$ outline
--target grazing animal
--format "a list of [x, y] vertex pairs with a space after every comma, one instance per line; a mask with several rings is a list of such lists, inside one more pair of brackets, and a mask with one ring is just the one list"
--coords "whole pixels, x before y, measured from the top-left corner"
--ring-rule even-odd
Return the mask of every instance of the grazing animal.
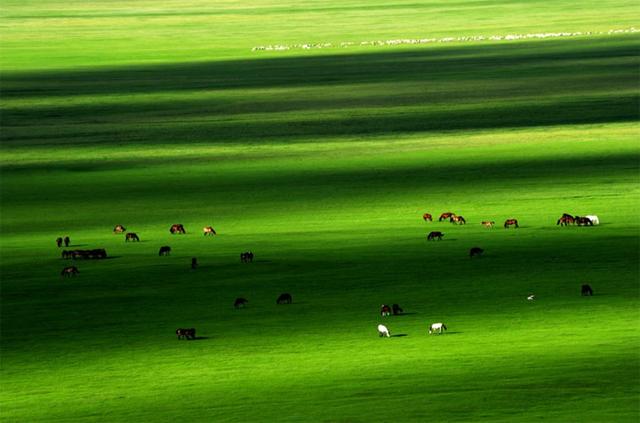
[[516, 225], [515, 226], [517, 229], [519, 227], [517, 219], [507, 219], [504, 224], [504, 228], [507, 228], [512, 225]]
[[254, 257], [254, 254], [251, 252], [244, 252], [240, 254], [240, 258], [241, 262], [252, 262]]
[[179, 328], [175, 331], [179, 341], [181, 339], [192, 340], [196, 338], [196, 329], [194, 328], [189, 328], [187, 329], [183, 328]]
[[217, 235], [217, 234], [213, 227], [209, 226], [203, 228], [203, 233], [205, 236], [208, 235]]
[[123, 233], [127, 230], [126, 229], [123, 225], [116, 225], [113, 230], [114, 234], [118, 234]]
[[183, 225], [181, 224], [173, 224], [170, 229], [170, 233], [173, 234], [186, 234], [186, 231]]
[[165, 256], [170, 255], [171, 249], [171, 247], [169, 246], [161, 246], [159, 250], [159, 256]]
[[582, 217], [576, 216], [575, 219], [576, 224], [579, 226], [593, 226], [593, 222], [587, 217]]
[[62, 258], [65, 259], [71, 258], [72, 255], [70, 251], [64, 250], [63, 249], [61, 256], [62, 254]]
[[432, 215], [428, 213], [424, 213], [423, 216], [423, 220], [426, 221], [432, 221]]
[[476, 247], [472, 247], [474, 248], [471, 248], [469, 254], [471, 259], [472, 258], [475, 256], [477, 256], [479, 257], [483, 254], [484, 250], [482, 248]]
[[92, 250], [69, 250], [71, 251], [64, 250], [62, 253], [62, 258], [66, 259], [67, 258], [76, 259], [80, 258], [85, 259], [103, 259], [107, 258], [107, 254], [105, 249], [94, 249]]
[[391, 307], [390, 307], [387, 305], [383, 304], [382, 306], [381, 304], [381, 316], [389, 316], [391, 312]]
[[536, 297], [534, 294], [529, 294], [531, 295], [527, 296], [527, 300], [530, 301], [534, 301]]
[[277, 304], [291, 304], [292, 302], [292, 297], [291, 295], [287, 293], [284, 293], [280, 295], [277, 300]]
[[59, 237], [56, 240], [57, 247], [61, 247], [63, 243], [63, 238]]
[[599, 225], [599, 220], [598, 216], [594, 215], [588, 215], [584, 217], [590, 220], [592, 225]]
[[392, 307], [393, 316], [394, 315], [398, 315], [402, 313], [403, 313], [403, 309], [397, 304], [393, 304]]
[[137, 234], [132, 232], [130, 232], [126, 234], [125, 238], [125, 242], [129, 242], [130, 241], [135, 242], [139, 242], [140, 240]]
[[384, 325], [380, 324], [377, 326], [378, 334], [379, 332], [379, 337], [385, 337], [383, 336], [390, 337], [390, 332], [388, 328]]
[[234, 308], [238, 309], [239, 308], [244, 307], [248, 302], [248, 300], [244, 298], [238, 297], [240, 298], [236, 298], [234, 304]]
[[197, 258], [195, 257], [194, 256], [191, 260], [191, 267], [192, 269], [196, 269], [198, 266]]
[[557, 225], [563, 226], [567, 226], [570, 224], [574, 224], [575, 222], [575, 218], [569, 215], [564, 215], [557, 221]]
[[485, 227], [490, 228], [491, 228], [495, 225], [495, 221], [484, 221], [480, 223]]
[[64, 240], [64, 243], [65, 247], [69, 247], [70, 241], [70, 240], [69, 236], [65, 236], [63, 242]]
[[593, 291], [589, 284], [583, 284], [581, 287], [581, 295], [584, 296], [591, 296], [593, 295]]
[[428, 234], [427, 239], [428, 241], [433, 240], [437, 238], [438, 240], [442, 240], [442, 238], [444, 235], [442, 232], [438, 231], [433, 231]]
[[466, 224], [466, 221], [464, 217], [462, 216], [456, 215], [454, 215], [450, 217], [450, 222], [452, 223], [461, 225], [462, 224]]
[[78, 268], [75, 266], [68, 266], [70, 267], [65, 267], [61, 272], [61, 276], [64, 277], [76, 276], [79, 272]]
[[437, 331], [440, 335], [444, 329], [446, 332], [447, 328], [446, 325], [443, 323], [433, 323], [432, 325], [431, 323], [429, 330], [429, 334], [431, 334]]
[[455, 215], [455, 213], [449, 212], [445, 212], [440, 215], [439, 220], [440, 222], [444, 220], [449, 219], [453, 216]]

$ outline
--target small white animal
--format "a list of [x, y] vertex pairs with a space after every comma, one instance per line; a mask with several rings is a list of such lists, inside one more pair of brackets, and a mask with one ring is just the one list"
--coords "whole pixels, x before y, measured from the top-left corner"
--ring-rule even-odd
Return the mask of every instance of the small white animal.
[[435, 323], [431, 324], [429, 330], [429, 334], [436, 331], [440, 334], [444, 331], [442, 330], [447, 330], [447, 329], [446, 325], [440, 322], [439, 323]]
[[528, 296], [527, 299], [527, 300], [531, 301], [535, 300], [535, 296], [536, 295], [532, 294]]
[[599, 221], [598, 216], [594, 215], [589, 215], [584, 217], [588, 218], [591, 221], [593, 225], [598, 225], [599, 223]]
[[390, 333], [388, 328], [385, 325], [379, 324], [377, 328], [380, 337], [387, 336], [385, 337], [390, 337]]

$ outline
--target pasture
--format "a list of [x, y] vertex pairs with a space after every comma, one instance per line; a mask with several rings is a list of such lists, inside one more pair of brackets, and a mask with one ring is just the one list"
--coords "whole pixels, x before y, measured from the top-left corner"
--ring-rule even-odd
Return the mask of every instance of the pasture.
[[[0, 420], [9, 422], [246, 421], [370, 422], [375, 421], [527, 422], [531, 421], [636, 422], [640, 416], [639, 233], [638, 34], [611, 34], [557, 39], [252, 53], [253, 46], [272, 44], [561, 31], [601, 31], [633, 27], [638, 6], [629, 1], [580, 2], [490, 1], [404, 3], [328, 1], [305, 6], [291, 2], [227, 2], [109, 3], [7, 1], [0, 13], [3, 19], [0, 242], [1, 300]], [[55, 239], [69, 235], [71, 249], [106, 249], [108, 259], [63, 260]], [[599, 216], [599, 226], [556, 226], [563, 213]], [[436, 221], [447, 210], [465, 216], [466, 226]], [[380, 304], [402, 305], [404, 315], [380, 317]], [[141, 242], [125, 242], [125, 235], [111, 232], [117, 223], [139, 236]], [[196, 340], [177, 340], [175, 328], [197, 328]], [[434, 321], [447, 324], [443, 335], [427, 334]], [[78, 275], [61, 278], [61, 269], [77, 265]], [[291, 293], [293, 304], [275, 304], [281, 293]], [[170, 226], [183, 223], [187, 234], [169, 234]], [[592, 298], [579, 295], [584, 282], [594, 288]], [[430, 231], [444, 232], [442, 241], [426, 241]], [[388, 326], [392, 337], [378, 337], [378, 324]], [[508, 218], [517, 218], [520, 228], [502, 228]], [[237, 297], [249, 299], [245, 308], [233, 308]], [[482, 256], [469, 259], [471, 247], [483, 248]], [[253, 262], [241, 262], [239, 254], [252, 251]], [[171, 246], [171, 255], [158, 256], [160, 246]], [[205, 226], [213, 226], [217, 235], [203, 236]], [[433, 213], [434, 222], [422, 221], [424, 212]]]

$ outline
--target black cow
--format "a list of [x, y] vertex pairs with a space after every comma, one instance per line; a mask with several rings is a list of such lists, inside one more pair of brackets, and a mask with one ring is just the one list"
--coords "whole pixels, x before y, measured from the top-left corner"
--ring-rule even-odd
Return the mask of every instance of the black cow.
[[291, 304], [292, 302], [292, 297], [291, 295], [287, 293], [284, 293], [280, 295], [277, 300], [277, 304]]

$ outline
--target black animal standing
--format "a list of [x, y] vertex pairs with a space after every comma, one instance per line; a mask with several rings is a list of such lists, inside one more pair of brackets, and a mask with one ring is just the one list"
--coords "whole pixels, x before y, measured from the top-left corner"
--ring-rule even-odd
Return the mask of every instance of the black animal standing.
[[473, 247], [472, 249], [471, 247], [469, 254], [470, 258], [472, 258], [475, 256], [479, 257], [483, 254], [484, 250], [481, 248], [477, 247]]
[[56, 240], [57, 247], [61, 247], [63, 243], [63, 239], [62, 237], [58, 237]]
[[591, 296], [593, 295], [593, 291], [589, 284], [583, 284], [581, 287], [581, 295], [584, 296]]
[[129, 242], [130, 241], [135, 242], [139, 242], [140, 241], [139, 237], [136, 233], [130, 232], [125, 235], [125, 242]]
[[398, 315], [402, 313], [403, 313], [403, 309], [397, 304], [393, 304], [392, 307], [392, 311], [393, 315]]
[[244, 298], [239, 297], [238, 299], [237, 297], [234, 303], [234, 308], [238, 309], [239, 308], [244, 307], [248, 302], [248, 300]]
[[191, 260], [191, 267], [192, 269], [196, 269], [198, 266], [197, 258], [195, 257], [194, 256]]
[[191, 340], [196, 339], [196, 329], [194, 328], [189, 328], [187, 329], [183, 328], [179, 328], [176, 330], [176, 334], [178, 338], [178, 340], [182, 339]]
[[292, 302], [292, 297], [291, 295], [287, 293], [284, 293], [280, 295], [277, 300], [277, 304], [291, 304]]
[[64, 243], [65, 247], [68, 247], [70, 243], [70, 240], [69, 236], [65, 236], [64, 239]]
[[170, 255], [171, 249], [171, 247], [169, 246], [161, 246], [159, 250], [159, 256], [165, 256]]
[[442, 232], [438, 231], [433, 231], [428, 234], [427, 239], [428, 241], [435, 240], [435, 239], [442, 240], [442, 238], [444, 235]]

